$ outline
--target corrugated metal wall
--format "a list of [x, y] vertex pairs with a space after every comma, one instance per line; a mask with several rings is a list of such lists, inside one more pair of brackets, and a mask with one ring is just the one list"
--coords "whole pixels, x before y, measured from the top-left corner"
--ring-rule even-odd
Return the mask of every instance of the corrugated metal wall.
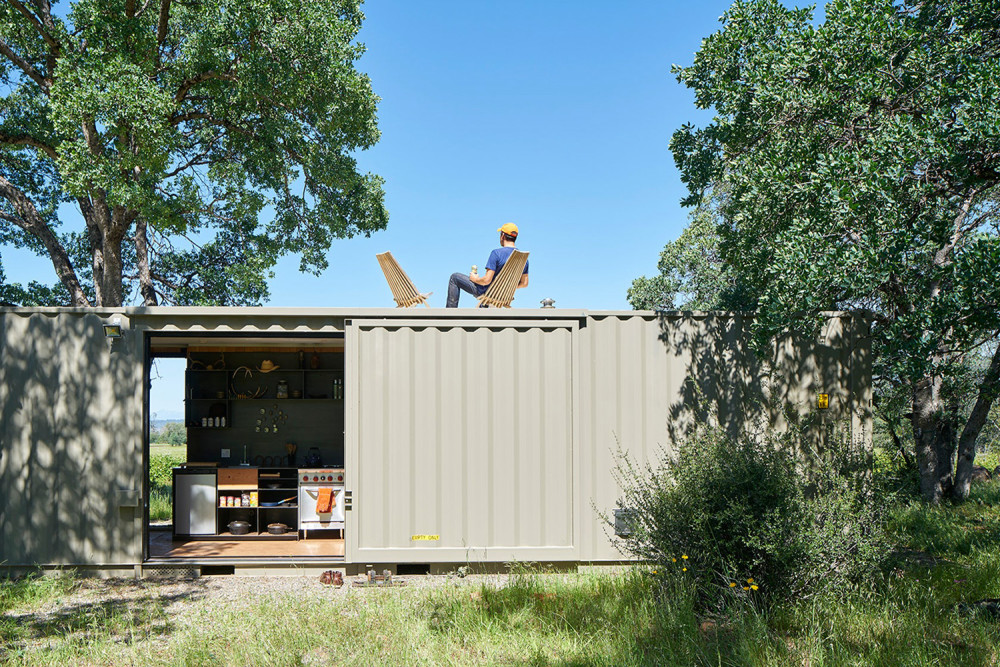
[[356, 414], [348, 414], [347, 468], [355, 503], [348, 520], [348, 559], [362, 562], [443, 561], [571, 560], [577, 557], [576, 534], [580, 509], [575, 502], [574, 411], [574, 323], [477, 321], [464, 326], [455, 322], [371, 323], [355, 322], [348, 332], [348, 385], [357, 387]]
[[[870, 376], [867, 342], [858, 337], [864, 323], [848, 318], [831, 317], [816, 341], [786, 339], [776, 344], [771, 358], [762, 363], [748, 350], [748, 324], [741, 318], [723, 314], [635, 315], [590, 316], [580, 334], [580, 407], [582, 427], [579, 434], [581, 503], [586, 515], [581, 522], [580, 559], [585, 561], [621, 558], [599, 513], [610, 515], [621, 493], [612, 473], [622, 452], [640, 464], [660, 457], [683, 439], [697, 421], [710, 419], [734, 434], [755, 425], [779, 431], [788, 428], [788, 415], [817, 421], [812, 427], [818, 438], [825, 422], [849, 423], [854, 438], [865, 447], [871, 443]], [[819, 414], [814, 406], [818, 392], [830, 393], [830, 409]], [[769, 410], [760, 410], [764, 396], [770, 399]]]
[[0, 318], [0, 540], [0, 564], [7, 566], [30, 565], [125, 564], [141, 562], [141, 508], [138, 504], [142, 478], [141, 401], [142, 362], [132, 333], [112, 345], [103, 335], [101, 314], [28, 314], [1, 313]]
[[[130, 507], [119, 491], [139, 490], [142, 482], [142, 332], [318, 332], [346, 328], [346, 465], [355, 508], [348, 515], [348, 560], [356, 562], [461, 562], [525, 560], [618, 560], [598, 512], [611, 512], [620, 492], [612, 476], [618, 445], [643, 462], [681, 438], [696, 418], [710, 413], [735, 429], [751, 420], [785, 429], [785, 413], [811, 415], [817, 391], [831, 394], [831, 407], [824, 420], [849, 419], [854, 435], [866, 443], [870, 437], [870, 360], [862, 321], [834, 317], [816, 341], [782, 341], [765, 367], [746, 351], [746, 323], [729, 315], [655, 316], [649, 313], [509, 312], [488, 316], [450, 311], [313, 311], [293, 309], [154, 309], [132, 312], [134, 327], [112, 347], [100, 331], [107, 312], [0, 311], [0, 562], [4, 564], [133, 564], [141, 561], [141, 507]], [[772, 396], [776, 406], [765, 415], [751, 408], [758, 396]], [[438, 540], [413, 540], [413, 536], [437, 536]]]

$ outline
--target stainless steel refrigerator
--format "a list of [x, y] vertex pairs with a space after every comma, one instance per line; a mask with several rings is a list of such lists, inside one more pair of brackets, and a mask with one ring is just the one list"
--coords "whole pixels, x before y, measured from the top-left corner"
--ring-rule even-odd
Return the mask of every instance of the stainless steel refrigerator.
[[178, 535], [213, 535], [217, 533], [216, 494], [216, 473], [185, 473], [177, 472], [174, 481], [174, 533]]

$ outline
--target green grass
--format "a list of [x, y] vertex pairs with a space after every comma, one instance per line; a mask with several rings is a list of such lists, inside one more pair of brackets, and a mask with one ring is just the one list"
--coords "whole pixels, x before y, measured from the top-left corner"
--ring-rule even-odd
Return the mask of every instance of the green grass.
[[154, 444], [150, 443], [150, 455], [151, 459], [160, 456], [168, 456], [174, 460], [184, 461], [186, 457], [186, 445], [177, 446], [166, 444]]
[[150, 499], [149, 516], [151, 521], [170, 521], [172, 518], [172, 490], [171, 486], [163, 487], [156, 487], [150, 486]]
[[[205, 580], [196, 580], [180, 599], [172, 588], [153, 582], [113, 584], [62, 577], [0, 582], [0, 664], [111, 664], [231, 665], [374, 664], [691, 665], [1000, 665], [1000, 619], [959, 613], [957, 603], [1000, 597], [1000, 482], [975, 486], [971, 502], [931, 509], [916, 500], [898, 506], [890, 519], [899, 554], [883, 578], [863, 583], [841, 596], [786, 603], [765, 610], [746, 599], [736, 599], [728, 609], [709, 616], [696, 613], [690, 582], [637, 567], [613, 574], [546, 574], [520, 567], [505, 586], [471, 585], [457, 578], [439, 587], [333, 591], [313, 586], [295, 593], [209, 596]], [[76, 599], [85, 588], [92, 596], [85, 600]]]
[[150, 521], [170, 521], [172, 517], [172, 468], [186, 461], [186, 447], [161, 444], [154, 445], [150, 444]]

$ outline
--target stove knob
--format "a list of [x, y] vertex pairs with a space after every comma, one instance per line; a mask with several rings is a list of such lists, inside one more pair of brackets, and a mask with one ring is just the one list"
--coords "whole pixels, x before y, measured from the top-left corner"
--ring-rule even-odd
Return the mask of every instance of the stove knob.
[[302, 479], [305, 482], [309, 481], [308, 480], [308, 475], [304, 475]]
[[319, 477], [317, 476], [313, 476], [313, 480], [314, 482], [319, 481]]
[[320, 481], [326, 481], [326, 477], [325, 475], [321, 475], [320, 477]]
[[342, 482], [343, 480], [343, 475], [339, 474], [337, 476], [337, 480], [338, 482]]

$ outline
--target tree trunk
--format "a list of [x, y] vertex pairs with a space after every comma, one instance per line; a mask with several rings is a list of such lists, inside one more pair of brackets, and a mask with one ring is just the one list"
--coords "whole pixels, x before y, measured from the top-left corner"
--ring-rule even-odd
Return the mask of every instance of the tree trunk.
[[913, 392], [911, 420], [919, 470], [921, 495], [929, 503], [938, 504], [943, 496], [941, 467], [939, 460], [939, 440], [941, 436], [942, 410], [940, 394], [941, 377], [927, 377], [915, 384]]
[[952, 496], [963, 501], [970, 493], [971, 478], [974, 462], [976, 441], [985, 423], [991, 408], [1000, 391], [1000, 344], [993, 355], [990, 365], [980, 386], [976, 402], [959, 439], [956, 476]]
[[957, 439], [957, 430], [958, 410], [956, 406], [943, 415], [939, 422], [936, 446], [939, 485], [941, 489], [942, 496], [951, 493], [953, 486], [953, 463]]
[[122, 283], [123, 276], [122, 245], [129, 225], [135, 214], [117, 207], [113, 210], [107, 205], [103, 192], [97, 191], [92, 193], [90, 201], [85, 206], [81, 206], [87, 225], [92, 254], [94, 287], [97, 307], [118, 307], [123, 305], [124, 299]]
[[99, 289], [99, 306], [104, 307], [117, 307], [124, 304], [122, 281], [123, 277], [122, 244], [125, 236], [116, 232], [104, 235], [104, 246], [102, 250], [103, 264], [102, 280]]
[[135, 242], [138, 276], [141, 294], [143, 298], [143, 306], [154, 306], [158, 305], [157, 295], [152, 280], [150, 272], [148, 252], [147, 221], [141, 215], [136, 218]]

